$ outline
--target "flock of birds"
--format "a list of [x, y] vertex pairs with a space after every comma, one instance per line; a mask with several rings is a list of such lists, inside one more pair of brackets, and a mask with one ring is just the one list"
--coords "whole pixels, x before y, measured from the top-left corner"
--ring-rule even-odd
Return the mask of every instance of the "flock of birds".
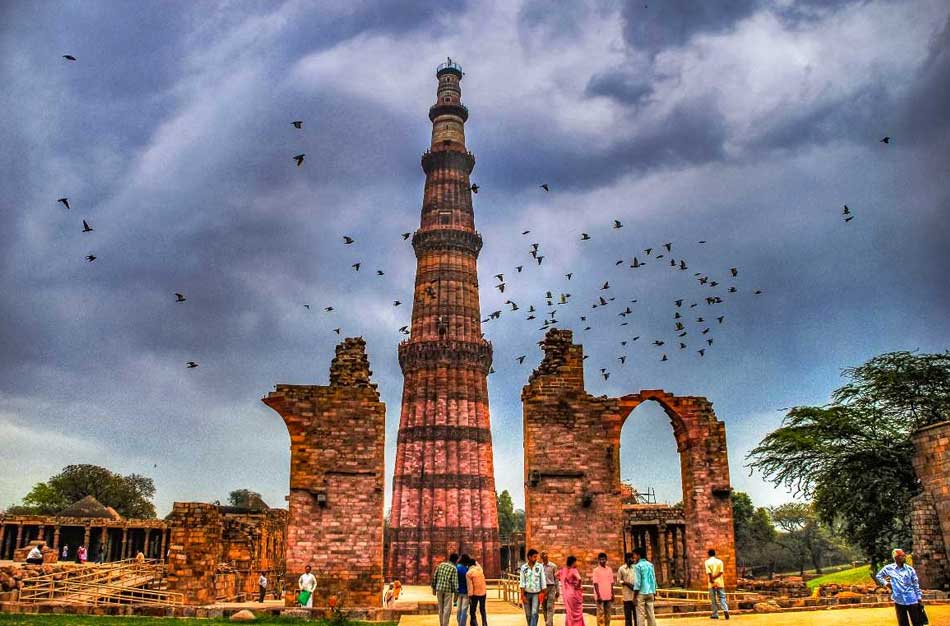
[[[677, 297], [672, 302], [670, 325], [671, 334], [648, 339], [656, 349], [656, 359], [667, 362], [671, 353], [691, 350], [701, 359], [716, 342], [711, 330], [724, 324], [726, 317], [719, 307], [730, 297], [740, 291], [737, 281], [740, 268], [732, 266], [717, 277], [708, 272], [696, 271], [692, 274], [697, 286], [707, 292], [697, 297]], [[590, 308], [581, 313], [573, 311], [582, 332], [594, 329], [593, 316], [607, 309], [616, 310], [618, 328], [628, 327], [636, 313], [631, 306], [639, 304], [639, 298], [623, 298], [620, 303], [608, 276], [589, 302]], [[524, 311], [524, 321], [539, 323], [538, 331], [546, 331], [562, 323], [558, 318], [569, 314], [576, 299], [567, 290], [545, 290], [538, 294], [543, 304], [530, 303]], [[638, 250], [631, 259], [620, 258], [613, 265], [641, 272], [647, 265], [664, 266], [674, 272], [687, 272], [690, 268], [677, 243], [675, 254], [673, 241]], [[511, 308], [491, 311], [481, 322], [487, 324], [501, 319], [503, 314], [519, 312], [524, 308], [510, 297], [502, 304]], [[539, 242], [533, 242], [525, 252], [537, 266], [541, 266], [545, 258]], [[494, 275], [499, 293], [511, 292], [511, 272], [507, 281], [502, 271]], [[641, 335], [631, 335], [618, 341], [620, 348], [625, 349], [641, 340]], [[856, 215], [844, 204], [842, 211], [843, 222], [850, 223]], [[437, 298], [437, 280], [425, 288], [426, 297]], [[303, 165], [306, 154], [301, 153], [291, 157], [298, 168]], [[349, 235], [342, 235], [343, 246], [352, 246], [357, 240]], [[82, 219], [83, 234], [95, 231], [86, 219]], [[595, 238], [583, 231], [579, 236], [579, 242], [590, 242]], [[56, 199], [67, 210], [71, 209], [68, 196]], [[620, 220], [613, 219], [611, 229], [617, 231], [625, 227]], [[174, 303], [183, 303], [188, 301], [184, 294], [176, 292]], [[515, 276], [522, 274], [528, 261], [513, 268]], [[621, 366], [625, 365], [629, 355], [625, 353], [615, 357]], [[610, 378], [611, 370], [603, 366], [600, 372], [605, 381]], [[355, 272], [359, 272], [364, 263], [358, 260], [350, 265]], [[299, 130], [303, 128], [303, 120], [293, 120], [290, 125]], [[541, 183], [538, 187], [546, 193], [552, 191], [549, 183]], [[576, 277], [576, 272], [566, 272], [564, 278], [568, 283]], [[409, 324], [399, 327], [400, 334], [410, 335]], [[191, 369], [199, 367], [197, 361], [186, 361], [185, 366]], [[322, 307], [325, 314], [332, 313], [337, 309], [332, 305]], [[475, 182], [468, 188], [476, 195], [481, 188]], [[84, 258], [90, 263], [96, 261], [97, 256], [91, 252]], [[750, 289], [751, 296], [763, 295], [762, 289]], [[402, 232], [401, 237], [404, 242], [410, 239], [412, 232]], [[69, 62], [77, 62], [76, 57], [67, 54], [62, 57]], [[520, 364], [524, 363], [526, 354], [513, 357]], [[879, 143], [890, 144], [891, 138], [885, 135]], [[385, 270], [376, 269], [376, 276], [385, 276]], [[343, 328], [337, 327], [331, 330], [339, 336]], [[404, 304], [396, 298], [392, 306], [397, 307]], [[530, 229], [520, 233], [524, 237], [531, 233]], [[304, 309], [311, 310], [311, 304], [303, 304]], [[697, 245], [705, 245], [707, 240], [699, 240]]]

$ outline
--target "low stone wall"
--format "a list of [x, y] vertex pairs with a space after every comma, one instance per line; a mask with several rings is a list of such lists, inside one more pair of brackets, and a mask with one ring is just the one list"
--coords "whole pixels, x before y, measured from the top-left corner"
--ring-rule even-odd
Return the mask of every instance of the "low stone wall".
[[44, 563], [56, 563], [58, 560], [58, 551], [51, 548], [47, 547], [45, 541], [39, 540], [34, 540], [22, 547], [15, 549], [13, 556], [13, 560], [19, 562], [25, 562], [34, 546], [38, 545], [43, 546], [41, 549]]
[[738, 591], [750, 591], [762, 594], [769, 595], [797, 598], [810, 596], [812, 592], [801, 577], [783, 577], [785, 578], [763, 579], [739, 579], [737, 585]]

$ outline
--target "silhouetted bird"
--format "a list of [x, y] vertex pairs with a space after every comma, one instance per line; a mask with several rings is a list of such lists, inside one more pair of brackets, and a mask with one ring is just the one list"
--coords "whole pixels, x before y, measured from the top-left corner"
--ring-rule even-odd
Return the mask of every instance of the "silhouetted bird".
[[305, 154], [300, 154], [295, 156], [292, 158], [296, 161], [296, 165], [299, 167], [301, 166], [304, 160], [305, 156]]
[[407, 240], [411, 235], [411, 233], [407, 232], [408, 233], [404, 233], [401, 235], [404, 240]]
[[329, 312], [333, 311], [334, 309], [334, 307], [330, 306], [324, 308], [324, 311]]
[[601, 290], [606, 290], [610, 288], [609, 285], [609, 281], [605, 281], [605, 282], [601, 288]]
[[609, 379], [610, 373], [608, 372], [604, 372], [602, 373], [604, 380], [605, 380]]
[[581, 236], [581, 240], [589, 240], [592, 238], [586, 233], [582, 233]]
[[350, 266], [356, 270], [354, 271], [359, 271], [361, 264], [362, 263], [358, 262], [353, 264]]
[[402, 305], [401, 304], [401, 302], [397, 300], [396, 299], [393, 303], [394, 308], [396, 306]]
[[472, 184], [470, 188], [470, 189], [473, 193], [477, 194], [480, 187], [476, 184]]
[[662, 361], [667, 361], [668, 359], [666, 354], [663, 354], [661, 360]]
[[630, 267], [635, 269], [641, 267], [643, 264], [638, 261], [637, 257], [634, 257], [633, 263], [632, 263]]
[[699, 349], [697, 351], [701, 357], [704, 356], [705, 350], [706, 349]]
[[67, 208], [65, 209], [70, 209], [68, 198], [64, 197], [57, 200], [57, 202], [61, 203]]
[[385, 273], [381, 270], [377, 270], [377, 272], [376, 272], [378, 276], [383, 276], [384, 274]]
[[343, 240], [345, 245], [353, 244], [355, 240], [348, 236], [343, 236]]
[[87, 261], [91, 262], [95, 260], [96, 260], [97, 257], [94, 255], [90, 254], [85, 257]]
[[565, 275], [568, 280], [571, 280], [573, 273], [567, 273]]
[[69, 61], [75, 61], [77, 60], [76, 57], [72, 56], [73, 55], [65, 54], [67, 55], [62, 55], [64, 59], [68, 60]]
[[90, 226], [89, 225], [86, 220], [82, 219], [83, 227], [83, 231], [81, 232], [92, 232], [94, 229]]
[[520, 363], [518, 364], [523, 364], [524, 360], [526, 357], [526, 355], [522, 355], [518, 357], [516, 357], [516, 360]]
[[665, 342], [661, 340], [656, 340], [652, 343], [657, 346], [663, 346]]
[[671, 247], [672, 243], [670, 241], [669, 243], [665, 243], [664, 246], [667, 250], [669, 252], [671, 251]]
[[754, 290], [753, 293], [755, 295], [761, 295], [762, 293], [762, 291], [757, 289], [758, 290]]
[[299, 121], [295, 121], [291, 122], [294, 127], [298, 129], [301, 129], [302, 127], [302, 123], [304, 122], [297, 120]]
[[504, 291], [505, 287], [505, 283], [501, 283], [495, 286], [502, 294]]
[[540, 185], [540, 188], [547, 192], [548, 190], [549, 192], [549, 187], [547, 183], [545, 183]]
[[516, 268], [515, 268], [518, 273], [521, 273], [523, 268], [523, 266], [519, 265], [520, 266], [516, 266]]
[[724, 316], [718, 316], [717, 319], [719, 324], [722, 324], [724, 319]]
[[189, 368], [197, 368], [199, 364], [193, 361], [189, 361], [187, 362], [186, 363], [186, 367]]
[[614, 229], [618, 229], [623, 227], [623, 225], [620, 221], [615, 219], [614, 221], [613, 219], [613, 227]]
[[539, 266], [540, 266], [542, 262], [544, 257], [543, 255], [540, 255], [536, 257], [536, 259]]
[[620, 361], [622, 365], [626, 363], [625, 362], [626, 356], [622, 356], [618, 357], [619, 362]]
[[882, 143], [889, 144], [890, 142], [890, 138], [889, 136], [885, 136], [879, 141]]
[[[176, 302], [184, 302], [188, 299], [182, 294], [177, 292], [173, 294], [176, 296]], [[308, 308], [309, 308], [309, 305], [303, 305]]]
[[309, 304], [305, 304], [303, 305], [307, 310], [311, 310], [311, 306]]
[[503, 282], [504, 280], [503, 274], [496, 274], [495, 277], [499, 282]]
[[652, 248], [643, 249], [645, 250], [643, 251], [648, 255], [650, 255], [652, 251]]

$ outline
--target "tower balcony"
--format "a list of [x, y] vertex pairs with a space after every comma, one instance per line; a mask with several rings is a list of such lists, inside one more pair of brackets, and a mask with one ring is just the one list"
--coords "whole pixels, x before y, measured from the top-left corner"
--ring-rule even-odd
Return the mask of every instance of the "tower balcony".
[[456, 250], [468, 253], [477, 257], [482, 246], [482, 238], [479, 233], [467, 230], [444, 228], [439, 228], [432, 230], [416, 230], [412, 237], [412, 242], [417, 258], [427, 252], [449, 250]]
[[436, 170], [441, 169], [454, 169], [463, 171], [467, 175], [471, 174], [475, 165], [475, 156], [469, 151], [447, 150], [435, 151], [428, 150], [421, 156], [421, 164], [424, 171], [427, 175]]
[[463, 122], [467, 121], [469, 114], [467, 107], [460, 103], [439, 103], [430, 107], [429, 112], [429, 117], [430, 121], [434, 121], [438, 117], [446, 115], [451, 115], [461, 118]]
[[461, 79], [464, 74], [461, 65], [455, 62], [449, 57], [446, 62], [440, 63], [437, 67], [437, 77], [438, 77], [445, 73], [452, 73], [456, 75]]
[[482, 370], [487, 374], [492, 363], [493, 348], [491, 343], [486, 340], [475, 342], [447, 339], [415, 341], [411, 339], [398, 344], [398, 357], [401, 368], [404, 373], [415, 370], [431, 368], [439, 364], [455, 367], [476, 367]]

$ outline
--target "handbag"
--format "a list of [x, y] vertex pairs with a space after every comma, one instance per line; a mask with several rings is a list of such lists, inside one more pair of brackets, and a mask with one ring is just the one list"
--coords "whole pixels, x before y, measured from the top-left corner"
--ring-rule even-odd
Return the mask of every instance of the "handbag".
[[303, 590], [298, 594], [297, 599], [298, 603], [302, 606], [306, 606], [309, 601], [311, 596], [311, 591]]

